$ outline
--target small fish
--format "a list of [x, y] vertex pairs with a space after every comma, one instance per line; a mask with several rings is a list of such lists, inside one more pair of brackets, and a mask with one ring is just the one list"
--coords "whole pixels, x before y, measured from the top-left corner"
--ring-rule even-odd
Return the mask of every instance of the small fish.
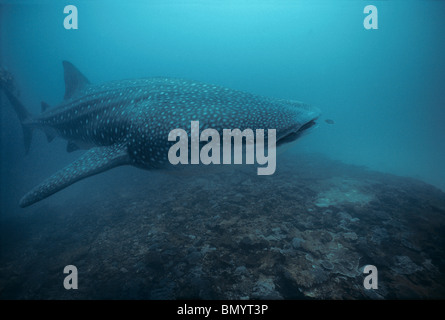
[[327, 124], [331, 124], [331, 125], [336, 123], [331, 119], [325, 119], [325, 121]]

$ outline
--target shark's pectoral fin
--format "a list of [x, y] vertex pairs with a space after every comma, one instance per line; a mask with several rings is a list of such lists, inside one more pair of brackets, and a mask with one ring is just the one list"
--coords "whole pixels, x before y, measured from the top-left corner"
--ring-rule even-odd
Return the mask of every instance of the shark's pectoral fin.
[[20, 201], [20, 206], [24, 207], [28, 206], [45, 198], [74, 183], [82, 179], [102, 172], [111, 169], [111, 168], [129, 163], [129, 159], [126, 146], [125, 144], [116, 144], [116, 145], [92, 148], [82, 155], [80, 158], [56, 173], [34, 188], [23, 197]]

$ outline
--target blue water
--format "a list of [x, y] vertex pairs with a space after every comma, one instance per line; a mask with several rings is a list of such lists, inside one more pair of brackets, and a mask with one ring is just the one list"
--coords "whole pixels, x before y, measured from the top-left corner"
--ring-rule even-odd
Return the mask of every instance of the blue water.
[[[318, 126], [291, 148], [290, 153], [319, 153], [328, 158], [382, 172], [418, 179], [445, 191], [445, 40], [445, 1], [259, 1], [251, 0], [215, 1], [66, 1], [0, 1], [0, 65], [7, 68], [14, 76], [21, 100], [31, 113], [40, 113], [40, 102], [44, 101], [54, 106], [62, 101], [64, 92], [62, 61], [67, 60], [76, 65], [94, 83], [130, 78], [161, 76], [181, 77], [216, 84], [265, 96], [303, 101], [321, 108], [322, 114]], [[2, 96], [1, 123], [1, 214], [7, 215], [22, 212], [17, 203], [24, 193], [50, 175], [78, 157], [80, 153], [66, 154], [66, 142], [58, 140], [48, 144], [43, 133], [34, 134], [30, 153], [25, 157], [20, 124], [14, 112]], [[76, 4], [79, 17], [77, 30], [64, 30], [64, 5]], [[363, 9], [370, 3], [378, 8], [378, 30], [365, 30]], [[113, 190], [112, 184], [125, 180], [125, 169], [117, 169], [117, 176], [108, 171], [105, 190]], [[80, 192], [82, 187], [74, 186], [61, 192]], [[137, 169], [128, 169], [132, 178], [138, 177]], [[332, 119], [335, 124], [326, 124], [325, 119]], [[163, 179], [156, 174], [153, 180]], [[51, 207], [50, 197], [45, 204]]]
[[[322, 122], [320, 127], [300, 142], [300, 150], [320, 152], [339, 160], [405, 176], [413, 176], [445, 189], [445, 150], [443, 142], [445, 135], [445, 97], [443, 90], [445, 83], [445, 44], [443, 40], [445, 4], [439, 1], [378, 1], [374, 2], [334, 1], [281, 1], [271, 4], [266, 1], [172, 1], [138, 1], [123, 5], [119, 2], [76, 1], [79, 14], [79, 30], [64, 30], [63, 25], [65, 1], [55, 4], [49, 1], [7, 2], [1, 6], [1, 62], [13, 72], [21, 92], [21, 98], [30, 111], [40, 113], [40, 100], [55, 105], [61, 101], [64, 90], [61, 60], [70, 60], [93, 82], [152, 76], [176, 76], [214, 83], [263, 95], [304, 101], [320, 107], [324, 117], [335, 120], [335, 125], [329, 126]], [[21, 143], [21, 129], [9, 110], [2, 110], [4, 163], [22, 166], [24, 160], [39, 168], [48, 166], [59, 157], [56, 145], [48, 146], [36, 137], [30, 156], [25, 160]], [[379, 13], [378, 30], [364, 30], [364, 4], [376, 4]], [[55, 154], [49, 160], [45, 155], [50, 153]]]

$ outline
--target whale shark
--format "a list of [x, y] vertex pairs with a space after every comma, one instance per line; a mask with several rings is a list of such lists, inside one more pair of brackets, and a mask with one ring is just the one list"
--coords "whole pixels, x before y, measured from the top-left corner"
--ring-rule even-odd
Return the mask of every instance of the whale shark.
[[267, 97], [202, 82], [176, 78], [158, 77], [112, 81], [101, 84], [93, 84], [71, 62], [63, 61], [65, 88], [64, 100], [58, 105], [52, 108], [43, 101], [41, 105], [42, 112], [38, 115], [30, 113], [17, 97], [3, 73], [0, 82], [0, 87], [15, 110], [22, 126], [26, 153], [29, 152], [32, 134], [35, 129], [43, 130], [50, 142], [57, 137], [67, 140], [67, 152], [83, 149], [87, 150], [78, 159], [48, 178], [24, 195], [19, 202], [20, 207], [26, 207], [44, 199], [80, 180], [121, 165], [130, 165], [144, 169], [167, 169], [173, 166], [168, 160], [168, 152], [173, 142], [168, 140], [169, 132], [176, 128], [189, 128], [191, 121], [199, 121], [199, 129], [212, 128], [222, 133], [224, 128], [251, 129], [275, 129], [277, 146], [294, 141], [314, 126], [321, 113], [319, 109], [308, 104], [297, 101]]

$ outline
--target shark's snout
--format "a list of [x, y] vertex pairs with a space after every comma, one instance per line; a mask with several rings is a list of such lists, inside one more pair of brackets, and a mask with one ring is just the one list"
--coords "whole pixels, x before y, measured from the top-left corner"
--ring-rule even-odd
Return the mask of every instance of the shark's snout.
[[309, 129], [314, 128], [317, 124], [316, 122], [321, 115], [321, 111], [316, 107], [304, 103], [298, 102], [292, 102], [293, 118], [292, 126], [285, 131], [283, 133], [277, 142], [277, 146], [294, 141], [310, 131]]
[[313, 119], [306, 123], [302, 126], [295, 132], [297, 132], [301, 133], [315, 126], [316, 124], [316, 120], [318, 119], [314, 118], [316, 119]]
[[294, 132], [298, 133], [302, 133], [315, 126], [318, 119], [321, 115], [320, 109], [311, 105], [303, 103], [299, 103], [296, 107], [295, 112], [295, 121]]

